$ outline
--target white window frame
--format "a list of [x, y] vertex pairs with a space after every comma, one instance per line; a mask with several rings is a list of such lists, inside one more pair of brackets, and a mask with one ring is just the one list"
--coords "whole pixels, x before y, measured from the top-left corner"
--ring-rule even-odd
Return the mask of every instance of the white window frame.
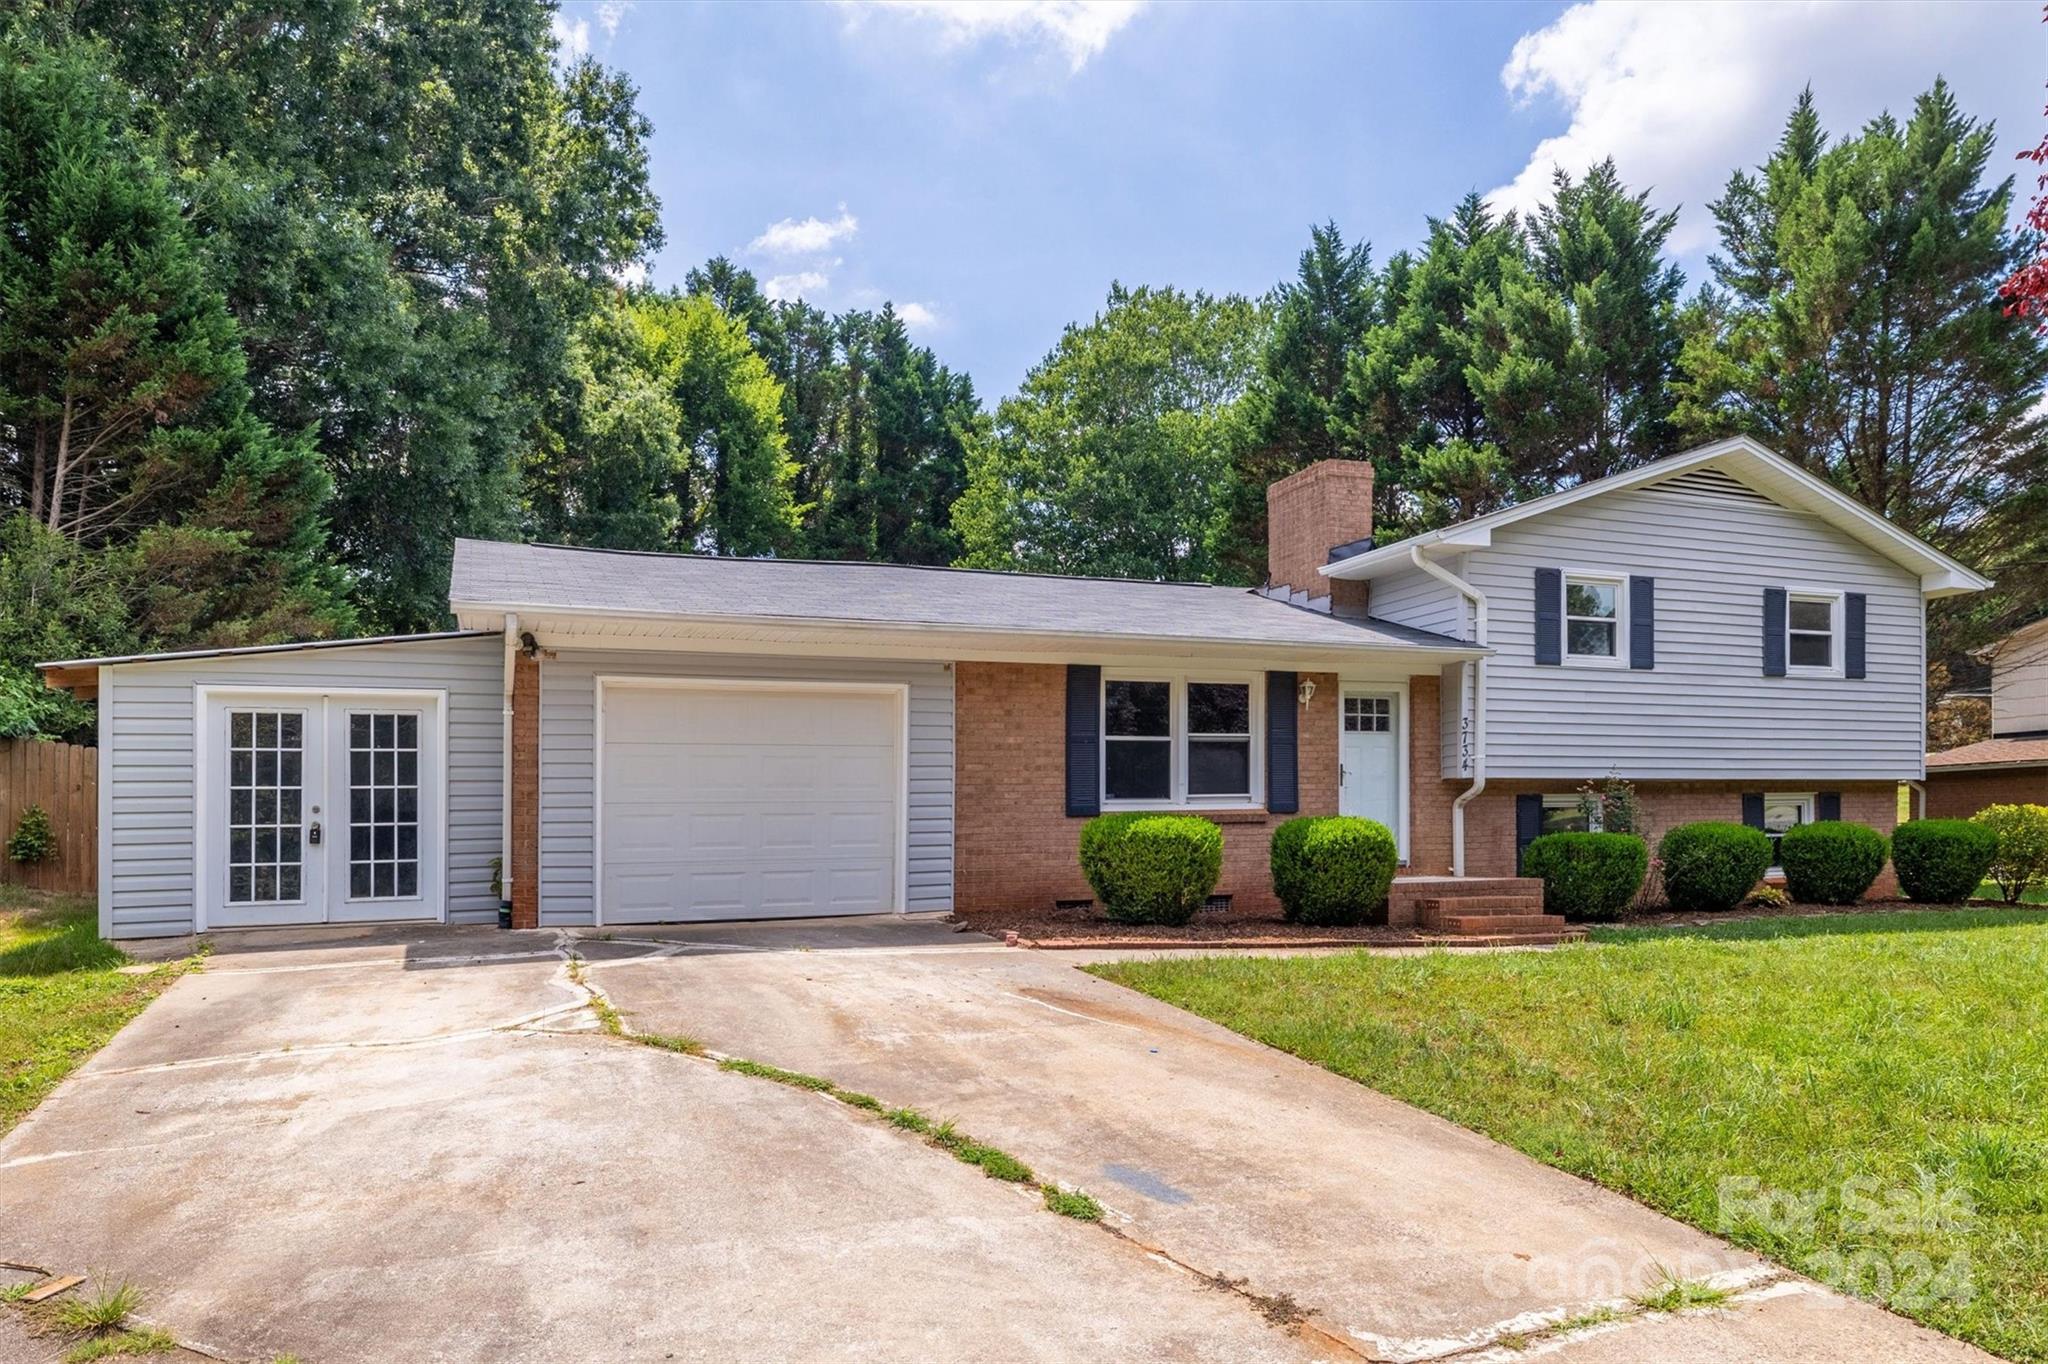
[[[1541, 797], [1542, 807], [1546, 813], [1564, 810], [1576, 814], [1580, 812], [1583, 802], [1581, 794], [1546, 794]], [[1601, 817], [1597, 811], [1588, 818], [1588, 832], [1603, 832]]]
[[[1843, 608], [1845, 594], [1839, 590], [1788, 587], [1786, 591], [1786, 608], [1784, 642], [1787, 676], [1826, 677], [1843, 677], [1845, 614]], [[1827, 666], [1795, 664], [1792, 660], [1793, 606], [1799, 602], [1828, 604], [1830, 614], [1830, 662]], [[1805, 634], [1816, 633], [1809, 631], [1798, 631]]]
[[[1256, 810], [1264, 808], [1264, 675], [1210, 670], [1182, 671], [1136, 669], [1104, 670], [1098, 701], [1099, 805], [1105, 812], [1176, 809]], [[1163, 682], [1169, 684], [1169, 733], [1165, 740], [1170, 749], [1168, 797], [1164, 799], [1123, 800], [1110, 798], [1107, 790], [1108, 764], [1107, 687], [1113, 682]], [[1187, 789], [1189, 735], [1187, 725], [1188, 685], [1209, 683], [1248, 686], [1249, 791], [1242, 795], [1191, 796]], [[1148, 740], [1126, 739], [1118, 742]]]
[[[1560, 658], [1567, 666], [1612, 668], [1628, 666], [1628, 623], [1630, 606], [1627, 575], [1610, 571], [1568, 568], [1562, 570], [1560, 592]], [[1616, 611], [1612, 621], [1614, 629], [1614, 652], [1610, 655], [1575, 654], [1571, 648], [1571, 625], [1574, 620], [1608, 622], [1608, 617], [1572, 616], [1569, 610], [1570, 587], [1574, 583], [1613, 587]]]
[[[1765, 813], [1765, 832], [1768, 837], [1768, 810], [1773, 803], [1792, 803], [1802, 807], [1802, 817], [1794, 826], [1817, 822], [1817, 810], [1818, 792], [1766, 792], [1763, 797]], [[1766, 876], [1783, 876], [1782, 866], [1775, 861], [1767, 870]]]

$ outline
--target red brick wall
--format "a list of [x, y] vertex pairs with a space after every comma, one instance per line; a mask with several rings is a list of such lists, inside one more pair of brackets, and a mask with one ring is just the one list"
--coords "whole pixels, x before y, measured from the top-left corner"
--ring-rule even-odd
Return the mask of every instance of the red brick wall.
[[[1768, 782], [1703, 783], [1653, 781], [1636, 783], [1647, 823], [1646, 835], [1653, 851], [1663, 832], [1675, 825], [1705, 820], [1742, 821], [1741, 794], [1761, 790], [1840, 790], [1842, 797], [1842, 818], [1889, 834], [1897, 823], [1897, 783], [1790, 782], [1775, 779]], [[1515, 796], [1526, 793], [1559, 794], [1578, 790], [1579, 781], [1493, 781], [1466, 809], [1467, 875], [1513, 876], [1515, 853]], [[1872, 889], [1871, 895], [1896, 895], [1896, 883], [1888, 866]]]
[[1452, 864], [1451, 811], [1453, 799], [1468, 783], [1444, 780], [1441, 770], [1440, 676], [1426, 673], [1409, 678], [1409, 853], [1407, 875], [1449, 875]]
[[1942, 773], [1939, 769], [1931, 770], [1925, 780], [1927, 818], [1967, 818], [1994, 804], [2048, 804], [2048, 768], [2033, 767], [1991, 771]]
[[[1048, 909], [1055, 900], [1091, 898], [1076, 858], [1082, 819], [1065, 816], [1064, 751], [1065, 669], [1059, 665], [961, 662], [955, 668], [955, 901], [962, 909]], [[1316, 695], [1299, 717], [1300, 814], [1336, 813], [1338, 685], [1333, 674], [1303, 674], [1316, 683]], [[1209, 814], [1223, 828], [1224, 862], [1218, 893], [1232, 895], [1234, 909], [1277, 910], [1270, 886], [1268, 847], [1271, 829], [1288, 816], [1273, 817], [1262, 812]]]
[[538, 832], [540, 745], [539, 730], [540, 662], [520, 651], [514, 666], [511, 775], [512, 785], [510, 871], [512, 887], [512, 927], [517, 928], [538, 928]]
[[1274, 483], [1266, 489], [1268, 544], [1268, 582], [1319, 597], [1330, 596], [1332, 609], [1339, 614], [1364, 614], [1367, 607], [1369, 583], [1324, 579], [1317, 570], [1328, 562], [1331, 548], [1371, 535], [1374, 468], [1368, 461], [1324, 460]]

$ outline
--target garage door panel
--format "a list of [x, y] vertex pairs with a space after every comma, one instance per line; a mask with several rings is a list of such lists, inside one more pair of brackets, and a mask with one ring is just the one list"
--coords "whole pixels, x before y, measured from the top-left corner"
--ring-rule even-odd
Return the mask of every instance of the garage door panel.
[[603, 917], [609, 923], [863, 913], [898, 907], [897, 845], [900, 816], [899, 703], [891, 696], [778, 690], [623, 687], [606, 691], [604, 707]]

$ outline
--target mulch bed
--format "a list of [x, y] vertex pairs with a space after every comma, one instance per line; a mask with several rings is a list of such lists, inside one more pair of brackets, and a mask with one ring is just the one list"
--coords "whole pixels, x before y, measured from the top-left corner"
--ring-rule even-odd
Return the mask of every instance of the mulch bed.
[[1240, 948], [1372, 947], [1482, 945], [1480, 940], [1379, 925], [1347, 927], [1316, 927], [1286, 921], [1280, 917], [1228, 911], [1203, 911], [1185, 926], [1137, 925], [1114, 923], [1091, 911], [1074, 909], [1031, 912], [1008, 910], [956, 910], [951, 920], [1002, 941], [1014, 932], [1019, 946], [1042, 948], [1137, 948], [1188, 945]]
[[1702, 926], [1766, 918], [1811, 917], [1852, 914], [1927, 913], [2017, 909], [2024, 910], [2048, 910], [2048, 907], [2027, 904], [2007, 905], [2003, 901], [1976, 899], [1961, 905], [1933, 905], [1901, 899], [1866, 900], [1854, 906], [1821, 905], [1796, 903], [1781, 907], [1742, 907], [1718, 913], [1682, 912], [1636, 913], [1604, 927], [1639, 927]]
[[[1277, 916], [1227, 911], [1203, 911], [1185, 926], [1119, 924], [1092, 910], [1064, 909], [1033, 912], [1010, 910], [956, 910], [949, 921], [1006, 942], [1014, 933], [1017, 946], [1048, 949], [1198, 946], [1249, 948], [1489, 946], [1494, 940], [1431, 933], [1413, 928], [1366, 925], [1351, 927], [1315, 927], [1287, 921]], [[1964, 906], [1943, 907], [1896, 899], [1867, 901], [1852, 907], [1804, 904], [1736, 909], [1720, 913], [1664, 912], [1634, 914], [1605, 927], [1703, 926], [1767, 918], [1938, 911], [1944, 908], [1967, 910], [2046, 907], [1977, 900]]]

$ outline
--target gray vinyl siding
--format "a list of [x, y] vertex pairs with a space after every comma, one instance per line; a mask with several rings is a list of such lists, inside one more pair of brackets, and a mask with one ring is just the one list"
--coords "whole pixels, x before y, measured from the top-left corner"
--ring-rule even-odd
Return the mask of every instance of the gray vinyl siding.
[[[1435, 577], [1413, 567], [1373, 579], [1371, 586], [1368, 609], [1372, 617], [1461, 639], [1470, 637], [1467, 603], [1463, 596]], [[1454, 558], [1442, 560], [1444, 566], [1455, 575], [1461, 568]]]
[[596, 679], [600, 676], [732, 677], [806, 681], [890, 682], [909, 686], [908, 778], [908, 909], [950, 910], [952, 899], [954, 815], [954, 676], [946, 664], [934, 663], [562, 649], [543, 659], [541, 670], [540, 914], [542, 926], [577, 926], [594, 924]]
[[122, 664], [105, 668], [99, 703], [104, 861], [101, 872], [102, 925], [114, 937], [182, 935], [194, 929], [196, 692], [199, 685], [426, 689], [446, 691], [448, 816], [447, 845], [447, 909], [451, 923], [495, 923], [498, 904], [489, 863], [499, 851], [502, 742], [502, 642], [494, 637], [336, 648], [262, 655]]
[[[1633, 779], [1847, 780], [1916, 778], [1923, 769], [1924, 606], [1916, 577], [1858, 541], [1811, 517], [1750, 496], [1652, 487], [1595, 498], [1500, 530], [1489, 548], [1468, 554], [1465, 576], [1489, 598], [1488, 769], [1489, 777], [1594, 777], [1614, 769]], [[1538, 566], [1654, 577], [1657, 662], [1654, 671], [1534, 663], [1533, 581]], [[1868, 595], [1867, 678], [1763, 677], [1761, 604], [1765, 586], [1862, 593]]]

